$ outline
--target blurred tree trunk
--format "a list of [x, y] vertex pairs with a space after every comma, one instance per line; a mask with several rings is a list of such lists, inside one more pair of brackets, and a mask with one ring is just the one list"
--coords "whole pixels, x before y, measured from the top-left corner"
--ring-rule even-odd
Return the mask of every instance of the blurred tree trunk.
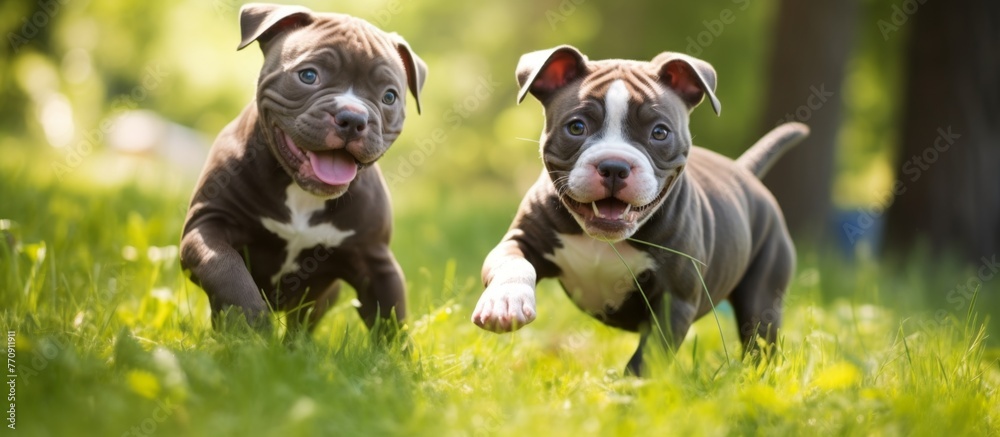
[[934, 250], [951, 249], [976, 261], [1000, 252], [1000, 3], [995, 0], [958, 0], [946, 2], [928, 1], [911, 15], [910, 31], [908, 71], [902, 122], [902, 151], [894, 168], [901, 173], [896, 177], [901, 187], [887, 217], [887, 246], [888, 250], [907, 251], [921, 238], [927, 238]]
[[[59, 19], [46, 8], [59, 7], [58, 2], [24, 2], [4, 2], [0, 7], [0, 34], [4, 37], [0, 45], [0, 80], [0, 98], [6, 111], [0, 119], [0, 129], [6, 134], [21, 134], [27, 129], [29, 119], [34, 117], [31, 111], [26, 111], [30, 98], [15, 77], [15, 67], [23, 54], [40, 52], [47, 55], [52, 55], [51, 36], [55, 26], [48, 22]], [[46, 23], [41, 26], [35, 23]]]
[[773, 52], [769, 61], [767, 101], [763, 103], [761, 134], [786, 121], [799, 121], [811, 126], [811, 136], [786, 154], [771, 170], [764, 181], [781, 205], [789, 228], [794, 236], [814, 239], [824, 237], [831, 217], [832, 179], [835, 160], [835, 142], [841, 119], [842, 100], [841, 93], [847, 63], [854, 45], [858, 12], [858, 2], [833, 0], [817, 1], [782, 0], [778, 10]]

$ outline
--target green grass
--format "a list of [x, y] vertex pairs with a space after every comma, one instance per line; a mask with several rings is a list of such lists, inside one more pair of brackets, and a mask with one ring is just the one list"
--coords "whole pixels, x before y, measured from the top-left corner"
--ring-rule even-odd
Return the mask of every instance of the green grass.
[[[481, 290], [477, 273], [481, 260], [506, 229], [520, 193], [481, 195], [491, 188], [400, 187], [394, 247], [408, 278], [411, 314], [407, 327], [414, 346], [412, 355], [371, 345], [347, 292], [311, 339], [285, 346], [277, 338], [212, 332], [204, 293], [184, 279], [175, 255], [190, 183], [151, 163], [123, 164], [116, 158], [96, 156], [65, 181], [52, 180], [43, 154], [0, 145], [0, 219], [7, 219], [0, 243], [0, 324], [16, 333], [16, 412], [18, 433], [28, 435], [538, 435], [894, 435], [997, 435], [1000, 428], [1000, 352], [987, 341], [984, 312], [963, 301], [960, 310], [928, 298], [967, 278], [970, 271], [943, 267], [944, 261], [925, 260], [897, 274], [873, 262], [854, 269], [804, 250], [785, 310], [780, 353], [766, 366], [741, 361], [734, 321], [727, 304], [716, 302], [725, 346], [711, 314], [698, 321], [673, 360], [654, 359], [649, 379], [626, 378], [621, 373], [637, 342], [637, 336], [608, 328], [577, 311], [554, 282], [543, 282], [538, 295], [538, 321], [516, 333], [498, 336], [478, 329], [468, 320]], [[996, 293], [997, 285], [987, 281], [980, 294]], [[940, 283], [927, 282], [925, 272], [933, 270]]]

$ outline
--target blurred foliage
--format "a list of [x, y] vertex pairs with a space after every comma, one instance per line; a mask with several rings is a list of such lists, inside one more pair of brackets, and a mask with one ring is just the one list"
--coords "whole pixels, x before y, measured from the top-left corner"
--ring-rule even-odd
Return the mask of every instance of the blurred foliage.
[[888, 20], [895, 2], [891, 0], [867, 0], [861, 10], [858, 45], [847, 69], [844, 97], [844, 119], [837, 143], [838, 151], [837, 176], [834, 187], [834, 202], [842, 206], [859, 204], [868, 205], [884, 202], [899, 169], [892, 168], [895, 154], [899, 148], [897, 132], [893, 127], [898, 125], [904, 77], [903, 64], [909, 27], [904, 25], [896, 32], [883, 33], [877, 24], [881, 20]]
[[[386, 30], [401, 33], [431, 68], [422, 94], [424, 113], [417, 116], [412, 103], [404, 133], [380, 163], [390, 183], [397, 217], [414, 219], [399, 222], [395, 245], [417, 244], [434, 248], [427, 258], [439, 260], [467, 251], [483, 256], [505, 230], [521, 197], [541, 170], [537, 140], [542, 124], [540, 104], [530, 97], [518, 106], [513, 70], [521, 54], [566, 43], [575, 45], [592, 58], [650, 59], [663, 50], [684, 51], [714, 64], [719, 76], [717, 93], [725, 109], [718, 118], [705, 106], [694, 110], [691, 130], [697, 144], [736, 157], [761, 135], [768, 122], [760, 114], [777, 0], [715, 0], [703, 2], [600, 2], [592, 0], [517, 0], [485, 2], [376, 0], [338, 4], [306, 0], [305, 5], [317, 11], [337, 11], [363, 17]], [[85, 191], [89, 185], [110, 186], [135, 183], [131, 176], [151, 171], [141, 160], [116, 158], [103, 150], [101, 128], [125, 109], [149, 109], [210, 139], [252, 100], [262, 57], [256, 44], [237, 52], [239, 2], [231, 0], [156, 2], [20, 0], [0, 3], [0, 29], [7, 39], [0, 49], [0, 152], [12, 167], [25, 169], [23, 176]], [[896, 150], [903, 55], [908, 27], [884, 36], [877, 23], [891, 15], [894, 0], [864, 0], [855, 32], [859, 33], [845, 83], [833, 88], [844, 101], [843, 125], [839, 136], [834, 200], [841, 207], [868, 206], [881, 202], [896, 172], [891, 163]], [[198, 169], [188, 168], [174, 172], [171, 190], [188, 194]], [[81, 155], [82, 164], [65, 181], [53, 166]], [[463, 260], [460, 271], [475, 274], [480, 258]], [[172, 219], [182, 219], [185, 207], [179, 204]], [[94, 153], [84, 149], [91, 139], [97, 139]], [[462, 229], [489, 237], [472, 239]], [[475, 230], [463, 225], [462, 220], [476, 221]], [[406, 270], [429, 265], [424, 261]]]
[[[414, 183], [394, 184], [398, 207], [451, 195], [457, 186], [511, 206], [534, 180], [541, 167], [535, 142], [541, 127], [540, 105], [532, 99], [515, 106], [513, 70], [520, 54], [565, 43], [576, 45], [592, 58], [649, 59], [664, 50], [688, 52], [712, 63], [719, 73], [718, 94], [725, 108], [721, 118], [700, 107], [691, 120], [696, 143], [735, 157], [763, 133], [756, 108], [765, 97], [761, 92], [775, 0], [722, 0], [703, 2], [607, 2], [568, 0], [482, 2], [381, 0], [339, 4], [311, 1], [302, 2], [313, 10], [344, 12], [365, 18], [386, 30], [400, 32], [432, 68], [423, 93], [425, 114], [418, 117], [412, 110], [403, 136], [383, 162], [385, 172]], [[153, 2], [25, 0], [0, 4], [0, 27], [8, 37], [0, 70], [0, 97], [4, 102], [0, 128], [23, 139], [23, 148], [54, 142], [70, 149], [116, 111], [134, 107], [154, 110], [167, 118], [213, 137], [253, 96], [261, 55], [255, 45], [237, 53], [239, 2], [232, 0]], [[885, 44], [874, 21], [888, 12], [889, 0], [869, 0], [860, 26], [862, 46], [849, 68], [849, 83], [845, 85], [848, 112], [841, 140], [840, 177], [837, 199], [842, 203], [865, 203], [869, 182], [888, 184], [886, 156], [894, 139], [889, 124], [898, 90], [884, 87], [897, 75], [901, 34]], [[729, 24], [718, 21], [726, 9], [733, 14]]]
[[[735, 157], [762, 134], [756, 108], [761, 100], [775, 0], [721, 0], [702, 2], [606, 2], [571, 0], [481, 2], [380, 0], [339, 4], [312, 1], [302, 2], [316, 11], [334, 10], [366, 18], [385, 30], [400, 32], [432, 67], [424, 91], [424, 116], [412, 114], [403, 136], [382, 164], [387, 174], [413, 177], [413, 184], [393, 184], [399, 201], [424, 201], [425, 196], [449, 195], [454, 187], [475, 188], [487, 196], [512, 206], [541, 169], [534, 140], [541, 128], [538, 103], [530, 99], [520, 106], [515, 105], [514, 67], [521, 53], [565, 43], [576, 45], [592, 58], [650, 59], [662, 50], [684, 51], [713, 63], [719, 74], [718, 94], [726, 110], [717, 118], [704, 108], [697, 109], [691, 122], [696, 143]], [[237, 53], [239, 1], [231, 0], [156, 2], [21, 0], [0, 4], [0, 28], [7, 37], [0, 66], [1, 130], [25, 138], [24, 148], [45, 142], [71, 147], [112, 114], [125, 108], [147, 108], [212, 137], [252, 99], [261, 56], [255, 45]], [[892, 125], [899, 96], [898, 73], [906, 27], [885, 40], [875, 23], [889, 14], [892, 0], [867, 0], [858, 30], [861, 37], [844, 86], [845, 122], [840, 138], [835, 200], [841, 205], [877, 202], [879, 189], [888, 186], [894, 170], [888, 164], [896, 138]], [[734, 18], [727, 24], [718, 21], [727, 9]], [[434, 141], [437, 128], [445, 128], [443, 141]], [[414, 152], [420, 140], [431, 154]], [[59, 118], [71, 127], [59, 135]], [[150, 76], [163, 77], [148, 87]]]
[[[968, 284], [977, 270], [944, 262], [939, 254], [922, 254], [898, 276], [871, 258], [849, 268], [824, 259], [812, 247], [800, 246], [800, 268], [786, 307], [785, 356], [769, 367], [724, 360], [722, 352], [738, 348], [731, 312], [723, 308], [724, 340], [709, 316], [697, 322], [676, 363], [646, 382], [618, 376], [638, 338], [607, 327], [576, 310], [552, 280], [539, 288], [539, 321], [512, 336], [494, 336], [467, 322], [480, 290], [478, 270], [483, 256], [504, 232], [522, 194], [541, 171], [536, 140], [542, 124], [540, 105], [530, 98], [516, 106], [513, 71], [520, 54], [565, 43], [576, 45], [591, 57], [649, 59], [664, 50], [684, 51], [713, 63], [718, 72], [723, 117], [698, 107], [691, 120], [696, 143], [735, 157], [762, 134], [759, 113], [776, 0], [602, 2], [579, 0], [302, 2], [315, 10], [351, 13], [404, 36], [431, 67], [420, 117], [412, 106], [404, 133], [380, 164], [391, 183], [397, 226], [392, 246], [407, 274], [412, 335], [418, 354], [402, 357], [369, 348], [347, 292], [317, 331], [317, 342], [290, 351], [276, 342], [224, 337], [210, 331], [207, 298], [181, 274], [175, 252], [194, 176], [155, 158], [109, 154], [94, 133], [124, 109], [148, 109], [211, 138], [252, 99], [262, 55], [255, 45], [237, 53], [239, 4], [233, 0], [134, 2], [106, 0], [7, 0], [0, 4], [0, 29], [7, 39], [0, 49], [0, 219], [0, 324], [16, 327], [20, 370], [38, 372], [18, 386], [21, 423], [58, 435], [116, 434], [147, 421], [161, 399], [178, 406], [159, 430], [168, 435], [282, 434], [365, 434], [446, 435], [460, 431], [513, 434], [542, 430], [561, 418], [554, 435], [629, 434], [656, 429], [748, 434], [982, 434], [997, 428], [997, 350], [985, 348], [971, 299], [954, 299], [958, 284]], [[889, 15], [893, 0], [866, 0], [857, 30], [862, 34], [843, 89], [846, 110], [839, 145], [836, 198], [841, 205], [866, 204], [891, 179], [902, 60], [906, 27], [885, 40], [875, 23]], [[64, 179], [51, 166], [77, 152], [83, 161]], [[54, 343], [60, 352], [38, 362], [38, 354]], [[721, 27], [714, 24], [728, 8], [735, 19]], [[98, 139], [94, 152], [82, 153], [88, 137]], [[47, 417], [52, 410], [69, 412], [56, 421]]]

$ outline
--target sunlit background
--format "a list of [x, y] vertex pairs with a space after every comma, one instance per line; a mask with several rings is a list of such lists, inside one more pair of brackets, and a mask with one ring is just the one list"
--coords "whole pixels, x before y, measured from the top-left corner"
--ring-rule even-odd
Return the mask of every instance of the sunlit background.
[[[513, 70], [521, 53], [572, 43], [592, 58], [650, 59], [662, 51], [684, 51], [712, 63], [717, 71], [722, 117], [701, 106], [694, 111], [691, 130], [696, 144], [736, 157], [781, 118], [811, 124], [815, 134], [777, 166], [768, 183], [782, 204], [801, 250], [866, 262], [881, 255], [886, 209], [899, 197], [890, 193], [907, 168], [902, 144], [904, 109], [913, 99], [904, 95], [906, 83], [914, 81], [906, 65], [915, 11], [905, 12], [891, 0], [872, 0], [811, 8], [788, 6], [769, 0], [613, 3], [583, 0], [478, 2], [430, 1], [303, 2], [312, 9], [350, 13], [404, 36], [431, 68], [422, 94], [424, 113], [418, 116], [411, 102], [404, 133], [381, 162], [392, 192], [397, 225], [394, 245], [409, 276], [455, 257], [460, 272], [476, 277], [481, 259], [506, 228], [521, 196], [541, 171], [537, 139], [542, 125], [540, 104], [531, 98], [517, 106]], [[90, 190], [131, 190], [167, 199], [170, 214], [155, 217], [137, 207], [137, 216], [179, 228], [191, 190], [214, 136], [252, 100], [262, 55], [256, 44], [237, 52], [239, 2], [228, 0], [162, 2], [74, 1], [5, 2], [0, 8], [0, 27], [8, 33], [0, 73], [2, 170], [12, 178], [85, 195]], [[45, 221], [60, 205], [34, 205], [29, 212], [9, 204], [3, 217], [16, 222]], [[939, 253], [951, 249], [907, 235], [915, 244], [895, 244], [898, 250]], [[975, 252], [959, 241], [957, 251], [973, 269], [991, 252]], [[932, 145], [937, 130], [955, 122], [943, 116], [913, 151]], [[794, 44], [804, 25], [821, 35], [803, 36], [803, 43], [819, 45], [795, 49]], [[177, 241], [150, 241], [153, 246], [173, 246]], [[896, 217], [896, 227], [910, 219]], [[936, 173], [956, 172], [939, 166]]]
[[[424, 116], [412, 110], [403, 136], [381, 164], [386, 172], [413, 175], [393, 188], [397, 206], [405, 211], [414, 202], [441, 202], [456, 196], [473, 203], [511, 204], [536, 177], [540, 167], [536, 142], [541, 125], [540, 104], [530, 99], [520, 106], [515, 105], [514, 66], [522, 53], [569, 42], [593, 58], [650, 59], [661, 51], [689, 51], [712, 63], [719, 73], [718, 95], [725, 107], [721, 119], [704, 109], [695, 111], [692, 130], [696, 143], [735, 157], [764, 132], [761, 112], [767, 89], [766, 69], [775, 17], [775, 1], [612, 4], [594, 1], [559, 1], [456, 2], [446, 1], [399, 2], [379, 1], [336, 3], [302, 2], [315, 10], [333, 10], [366, 18], [384, 29], [401, 33], [431, 67], [424, 91]], [[120, 164], [114, 156], [136, 155], [168, 163], [182, 181], [190, 182], [213, 137], [252, 99], [262, 55], [255, 44], [237, 53], [239, 3], [225, 0], [169, 2], [51, 1], [51, 17], [31, 1], [4, 2], [0, 25], [24, 39], [9, 37], [0, 78], [2, 82], [4, 150], [36, 163], [39, 155], [53, 160], [50, 171], [68, 180], [112, 184], [130, 178], [142, 160]], [[860, 27], [843, 84], [825, 84], [845, 105], [844, 120], [837, 139], [837, 173], [833, 198], [844, 208], [876, 201], [879, 190], [888, 187], [894, 172], [890, 160], [897, 149], [891, 123], [898, 109], [900, 37], [884, 42], [876, 26]], [[426, 160], [405, 165], [421, 139], [433, 142], [432, 131], [444, 127], [447, 140], [432, 146]], [[722, 9], [732, 10], [733, 21], [710, 35]], [[882, 2], [868, 1], [858, 13], [872, 15], [883, 12]], [[802, 89], [803, 104], [811, 91]]]
[[[540, 105], [531, 98], [517, 106], [513, 71], [520, 54], [561, 44], [573, 44], [592, 58], [650, 59], [663, 50], [684, 51], [712, 63], [718, 72], [718, 94], [724, 108], [720, 118], [704, 107], [694, 110], [691, 129], [696, 144], [736, 157], [781, 118], [811, 124], [815, 134], [778, 165], [768, 184], [774, 190], [804, 253], [830, 254], [864, 262], [880, 256], [886, 208], [902, 196], [890, 194], [907, 169], [902, 145], [904, 110], [913, 97], [904, 95], [906, 84], [916, 81], [906, 66], [916, 10], [903, 10], [891, 0], [872, 0], [811, 8], [788, 6], [769, 0], [611, 3], [585, 0], [477, 2], [429, 1], [304, 2], [309, 8], [353, 14], [404, 36], [431, 68], [422, 94], [424, 113], [418, 117], [411, 102], [404, 133], [380, 163], [390, 183], [397, 220], [395, 246], [409, 275], [457, 257], [459, 272], [475, 278], [481, 258], [502, 234], [522, 195], [541, 170], [537, 140], [542, 121]], [[192, 187], [214, 136], [251, 101], [262, 56], [256, 44], [237, 52], [239, 3], [231, 0], [159, 2], [79, 1], [42, 0], [7, 2], [0, 6], [0, 27], [8, 33], [0, 73], [2, 170], [9, 178], [85, 195], [91, 190], [132, 190], [144, 196], [162, 196], [171, 208], [157, 217], [137, 206], [136, 216], [179, 228]], [[32, 204], [28, 211], [11, 202], [3, 208], [5, 218], [21, 225], [44, 221], [65, 206]], [[950, 253], [948, 245], [923, 245], [918, 228], [912, 244], [894, 245], [904, 253]], [[960, 240], [956, 251], [973, 269], [992, 252], [977, 252]], [[956, 122], [942, 116], [913, 150], [932, 145], [936, 133]], [[804, 40], [819, 46], [794, 49], [795, 37], [802, 27], [821, 29]], [[956, 207], [956, 213], [986, 220], [984, 240], [992, 238], [990, 208], [981, 215]], [[990, 147], [972, 162], [989, 162], [997, 147]], [[823, 63], [823, 76], [804, 77], [816, 63]], [[956, 172], [951, 164], [934, 169], [940, 174]], [[153, 246], [173, 246], [177, 241], [150, 241]], [[82, 217], [62, 214], [70, 223]]]
[[[1000, 64], [1000, 3], [993, 0], [865, 0], [849, 1], [751, 0], [673, 1], [528, 0], [482, 1], [430, 0], [302, 1], [313, 10], [350, 13], [403, 36], [430, 67], [419, 116], [410, 97], [404, 132], [380, 162], [392, 195], [395, 226], [392, 247], [407, 277], [412, 355], [396, 356], [369, 347], [347, 289], [306, 346], [296, 350], [212, 331], [206, 297], [180, 270], [176, 250], [192, 190], [214, 137], [252, 101], [262, 56], [256, 43], [238, 52], [240, 2], [233, 0], [122, 1], [108, 0], [8, 0], [0, 3], [0, 292], [0, 322], [16, 342], [19, 378], [18, 422], [54, 435], [111, 434], [152, 422], [165, 435], [293, 434], [410, 435], [526, 434], [559, 425], [552, 435], [631, 434], [663, 428], [673, 433], [760, 434], [984, 434], [998, 423], [996, 327], [984, 321], [998, 312], [1000, 283]], [[782, 358], [771, 367], [739, 361], [735, 323], [728, 305], [695, 323], [676, 360], [648, 383], [620, 376], [638, 336], [605, 326], [577, 310], [553, 280], [538, 286], [538, 320], [513, 335], [497, 336], [468, 322], [481, 290], [481, 261], [507, 229], [524, 192], [540, 174], [541, 105], [530, 97], [517, 106], [514, 70], [520, 54], [570, 43], [592, 58], [651, 59], [662, 51], [682, 51], [707, 61], [717, 69], [721, 118], [705, 106], [694, 109], [691, 130], [696, 144], [735, 158], [782, 119], [808, 123], [813, 135], [775, 165], [765, 182], [781, 204], [798, 248], [798, 268], [785, 304]], [[149, 422], [163, 401], [179, 406], [166, 420]]]

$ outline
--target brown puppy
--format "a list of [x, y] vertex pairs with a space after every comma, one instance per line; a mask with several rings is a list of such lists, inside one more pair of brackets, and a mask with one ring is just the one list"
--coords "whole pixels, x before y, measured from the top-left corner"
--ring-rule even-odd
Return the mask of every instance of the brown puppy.
[[336, 298], [341, 278], [356, 289], [361, 306], [357, 310], [370, 328], [381, 318], [405, 318], [405, 294], [402, 273], [390, 251], [391, 211], [388, 192], [376, 162], [400, 134], [405, 116], [405, 90], [409, 88], [419, 109], [419, 93], [426, 75], [426, 66], [400, 36], [383, 32], [363, 20], [341, 14], [315, 13], [303, 7], [248, 3], [241, 10], [241, 49], [257, 40], [264, 54], [256, 98], [217, 138], [193, 197], [181, 241], [181, 264], [208, 295], [214, 317], [230, 306], [240, 309], [252, 323], [267, 322], [262, 316], [271, 308], [288, 312], [289, 330], [314, 326]]
[[526, 195], [508, 233], [487, 258], [482, 271], [485, 290], [473, 314], [473, 323], [496, 332], [512, 331], [534, 320], [536, 315], [534, 289], [538, 279], [557, 277], [572, 300], [583, 310], [611, 326], [642, 333], [640, 346], [628, 364], [628, 371], [639, 374], [644, 344], [651, 335], [672, 349], [681, 343], [692, 323], [712, 309], [691, 259], [634, 240], [671, 248], [701, 260], [705, 283], [715, 303], [728, 298], [734, 307], [743, 343], [752, 348], [758, 335], [773, 343], [780, 320], [781, 300], [794, 269], [795, 253], [778, 205], [759, 179], [782, 152], [808, 134], [807, 126], [796, 123], [781, 125], [736, 161], [692, 145], [688, 128], [689, 112], [707, 96], [717, 114], [721, 106], [714, 94], [717, 74], [708, 63], [682, 54], [665, 52], [649, 62], [617, 60], [590, 61], [572, 46], [524, 54], [518, 64], [519, 102], [529, 92], [543, 103], [546, 120], [540, 143], [545, 171]]

